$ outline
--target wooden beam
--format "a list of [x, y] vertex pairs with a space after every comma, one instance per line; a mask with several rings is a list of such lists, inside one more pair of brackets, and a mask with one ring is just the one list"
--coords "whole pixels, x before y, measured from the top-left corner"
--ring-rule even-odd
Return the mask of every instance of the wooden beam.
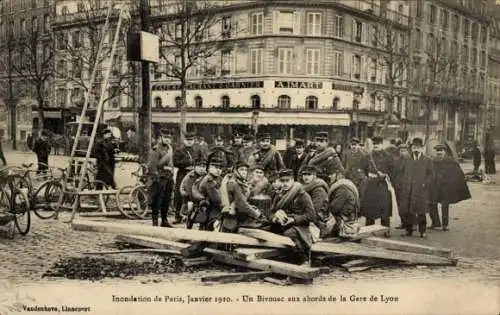
[[223, 263], [247, 268], [273, 272], [275, 273], [289, 276], [302, 279], [312, 279], [321, 273], [321, 269], [290, 264], [282, 262], [265, 259], [260, 259], [247, 262], [236, 259], [223, 251], [208, 248], [204, 248], [204, 252], [210, 254], [214, 260]]
[[118, 192], [118, 190], [111, 189], [109, 190], [105, 189], [103, 190], [85, 190], [78, 193], [79, 196], [87, 196], [112, 195], [116, 195]]
[[288, 237], [277, 234], [262, 230], [256, 229], [245, 228], [241, 228], [238, 230], [241, 234], [245, 235], [264, 241], [275, 243], [281, 243], [286, 244], [292, 247], [296, 246], [295, 245], [293, 241]]
[[184, 266], [189, 267], [206, 265], [214, 263], [213, 262], [213, 260], [208, 258], [204, 256], [198, 258], [204, 258], [202, 259], [183, 259], [182, 261]]
[[236, 248], [234, 252], [241, 255], [238, 255], [237, 257], [246, 261], [249, 261], [259, 259], [264, 259], [277, 257], [282, 255], [286, 253], [287, 252], [282, 249], [266, 248], [244, 248], [239, 247], [241, 248]]
[[404, 252], [390, 250], [379, 248], [370, 247], [366, 245], [349, 242], [339, 243], [318, 242], [312, 245], [311, 251], [314, 252], [347, 254], [354, 256], [386, 259], [400, 261], [404, 261], [419, 264], [453, 265], [453, 261], [447, 258], [423, 254]]
[[171, 240], [178, 240], [180, 239], [194, 241], [202, 241], [214, 243], [235, 244], [276, 248], [287, 248], [288, 244], [279, 243], [261, 242], [254, 238], [238, 234], [184, 229], [185, 228], [168, 228], [148, 226], [140, 224], [132, 224], [112, 222], [100, 222], [77, 219], [72, 221], [72, 227], [74, 230], [94, 232], [141, 235]]
[[190, 246], [190, 244], [167, 240], [156, 238], [144, 236], [132, 235], [120, 235], [115, 236], [115, 240], [121, 242], [129, 243], [131, 244], [149, 248], [166, 249], [170, 249], [181, 250]]
[[362, 244], [366, 244], [372, 246], [380, 247], [391, 250], [395, 250], [407, 252], [418, 253], [438, 256], [448, 258], [452, 258], [453, 256], [452, 250], [448, 249], [444, 249], [423, 245], [401, 241], [384, 238], [373, 237], [370, 237], [359, 240]]
[[240, 282], [249, 282], [258, 280], [273, 274], [272, 272], [264, 271], [258, 271], [256, 272], [249, 272], [235, 273], [225, 274], [210, 276], [201, 277], [201, 282], [219, 282], [223, 283]]
[[101, 217], [119, 217], [124, 218], [125, 216], [121, 213], [117, 211], [108, 212], [104, 212], [98, 211], [100, 212], [79, 212], [79, 216], [82, 217], [88, 218]]
[[157, 249], [148, 248], [144, 249], [137, 249], [119, 250], [111, 251], [89, 252], [82, 253], [85, 255], [101, 255], [114, 254], [135, 253], [155, 253], [160, 254], [158, 253], [167, 254], [172, 254], [181, 255], [180, 251], [169, 249]]

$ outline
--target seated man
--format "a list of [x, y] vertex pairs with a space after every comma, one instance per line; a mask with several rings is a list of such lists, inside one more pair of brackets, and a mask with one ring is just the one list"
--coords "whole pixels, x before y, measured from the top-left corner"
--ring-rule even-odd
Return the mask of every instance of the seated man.
[[300, 169], [300, 176], [304, 191], [306, 191], [310, 196], [312, 200], [316, 213], [318, 214], [326, 212], [328, 203], [328, 187], [327, 183], [323, 180], [317, 177], [317, 170], [314, 166], [306, 165]]
[[290, 169], [283, 169], [278, 172], [279, 179], [282, 184], [279, 194], [274, 197], [269, 219], [272, 223], [270, 230], [272, 232], [290, 237], [296, 245], [296, 249], [297, 257], [300, 262], [304, 262], [308, 260], [308, 251], [312, 244], [313, 240], [309, 230], [309, 224], [318, 221], [318, 216], [314, 208], [311, 198], [303, 189], [301, 184], [294, 181], [294, 172]]
[[[359, 231], [359, 225], [355, 221], [357, 221], [360, 204], [358, 191], [356, 185], [350, 180], [345, 178], [341, 172], [331, 176], [331, 182], [333, 183], [328, 192], [329, 200], [327, 211], [330, 216], [322, 217], [322, 222], [320, 223], [321, 237], [356, 235]], [[334, 220], [330, 217], [333, 216]]]
[[237, 232], [238, 227], [244, 226], [256, 228], [261, 226], [256, 221], [263, 218], [261, 211], [254, 206], [248, 203], [248, 197], [250, 193], [250, 185], [247, 179], [249, 166], [246, 162], [240, 161], [235, 164], [233, 171], [225, 176], [221, 185], [221, 191], [222, 221], [221, 232], [228, 232], [232, 233]]
[[193, 220], [193, 223], [200, 223], [200, 230], [207, 230], [211, 231], [214, 229], [213, 225], [215, 221], [220, 215], [221, 205], [220, 187], [222, 179], [221, 177], [222, 169], [225, 164], [225, 161], [215, 158], [208, 162], [208, 170], [206, 175], [194, 183], [192, 189], [192, 196], [194, 201], [199, 201], [195, 210], [188, 219], [188, 221]]
[[[195, 162], [194, 169], [189, 172], [182, 180], [180, 188], [180, 193], [183, 199], [182, 213], [187, 216], [189, 216], [193, 210], [194, 202], [198, 202], [201, 200], [196, 200], [193, 195], [193, 184], [198, 180], [202, 178], [206, 173], [206, 160], [203, 158], [198, 158]], [[192, 226], [187, 227], [191, 228]]]
[[265, 176], [263, 165], [257, 164], [251, 168], [251, 174], [249, 179], [249, 183], [251, 187], [250, 193], [250, 197], [261, 195], [269, 195], [270, 185], [269, 180]]

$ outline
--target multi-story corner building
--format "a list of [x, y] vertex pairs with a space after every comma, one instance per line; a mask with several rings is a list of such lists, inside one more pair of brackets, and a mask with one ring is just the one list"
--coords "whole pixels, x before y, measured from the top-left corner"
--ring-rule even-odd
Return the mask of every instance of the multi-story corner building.
[[487, 114], [485, 120], [485, 132], [486, 134], [485, 145], [492, 145], [487, 141], [492, 141], [496, 148], [500, 147], [500, 6], [493, 3], [490, 7], [490, 12], [492, 16], [492, 21], [490, 29], [490, 33], [488, 59], [488, 75], [487, 98], [486, 110]]
[[[18, 41], [34, 30], [41, 31], [42, 36], [50, 31], [50, 20], [53, 0], [1, 0], [0, 5], [0, 136], [7, 138], [11, 137], [12, 124], [10, 111], [13, 106], [16, 113], [16, 141], [24, 141], [28, 133], [32, 131], [33, 125], [38, 123], [38, 119], [32, 109], [38, 106], [36, 91], [31, 83], [30, 72], [23, 72], [23, 65], [30, 65], [30, 60], [23, 60]], [[45, 104], [50, 104], [50, 99], [48, 95]], [[11, 85], [13, 93], [8, 92]]]
[[[388, 66], [383, 64], [384, 48], [373, 39], [378, 24], [389, 25], [402, 46], [407, 43], [409, 5], [407, 1], [283, 1], [276, 3], [265, 1], [226, 1], [212, 14], [220, 20], [199, 41], [219, 39], [224, 41], [224, 47], [207, 59], [203, 69], [198, 65], [191, 68], [187, 77], [187, 121], [189, 128], [206, 135], [255, 128], [268, 130], [281, 139], [293, 136], [309, 137], [317, 130], [329, 130], [333, 139], [342, 139], [359, 131], [359, 136], [365, 137], [390, 107], [405, 116], [406, 83], [400, 80], [389, 87], [387, 80]], [[170, 78], [159, 70], [152, 74], [152, 93], [153, 123], [177, 127], [180, 115], [181, 92], [178, 80]], [[61, 1], [57, 3], [54, 31], [72, 35], [84, 23], [76, 1]], [[157, 27], [170, 24], [174, 28], [176, 23], [171, 11], [173, 1], [155, 1], [151, 0], [151, 22]], [[121, 108], [123, 122], [132, 121], [136, 103], [123, 94], [114, 105], [108, 104], [106, 111], [109, 115]], [[56, 82], [56, 99], [63, 105], [71, 103], [70, 93], [76, 88], [67, 78], [59, 78]], [[388, 90], [401, 92], [389, 96]], [[127, 68], [122, 58], [120, 67]], [[157, 68], [164, 68], [165, 59]]]
[[482, 116], [486, 102], [485, 94], [488, 64], [489, 23], [486, 0], [418, 0], [409, 2], [412, 19], [414, 20], [413, 31], [414, 54], [413, 59], [413, 80], [419, 84], [413, 85], [413, 95], [409, 100], [410, 106], [409, 117], [412, 123], [409, 127], [413, 133], [424, 135], [426, 129], [441, 139], [459, 141], [463, 145], [474, 140], [481, 140], [483, 136]]

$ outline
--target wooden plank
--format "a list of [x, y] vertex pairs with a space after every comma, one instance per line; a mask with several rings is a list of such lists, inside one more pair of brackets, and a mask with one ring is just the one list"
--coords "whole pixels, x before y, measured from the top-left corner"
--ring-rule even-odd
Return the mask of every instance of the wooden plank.
[[288, 237], [280, 235], [266, 231], [257, 229], [243, 228], [241, 228], [238, 230], [241, 234], [245, 235], [264, 241], [275, 243], [281, 243], [289, 245], [290, 247], [294, 247], [295, 245], [292, 240]]
[[356, 240], [365, 238], [370, 237], [372, 237], [377, 234], [382, 234], [389, 231], [389, 228], [381, 225], [371, 225], [369, 226], [363, 226], [361, 227], [359, 232], [356, 236], [350, 237], [347, 238], [350, 240]]
[[265, 259], [260, 259], [247, 262], [236, 259], [227, 254], [226, 252], [205, 247], [204, 252], [210, 254], [214, 260], [219, 262], [242, 267], [266, 271], [270, 271], [275, 273], [289, 276], [302, 279], [312, 279], [321, 273], [321, 269], [290, 264], [282, 262]]
[[79, 192], [78, 193], [79, 196], [90, 196], [109, 195], [116, 195], [118, 192], [118, 190], [111, 189], [109, 190], [106, 189], [102, 190], [86, 190]]
[[452, 250], [439, 248], [423, 245], [417, 244], [396, 240], [389, 239], [385, 238], [371, 237], [360, 240], [361, 244], [366, 244], [372, 246], [380, 247], [391, 250], [395, 250], [407, 252], [418, 253], [438, 256], [448, 258], [452, 258], [453, 256]]
[[410, 262], [420, 264], [425, 264], [452, 265], [454, 262], [446, 258], [423, 254], [405, 252], [401, 252], [379, 248], [370, 247], [366, 245], [349, 242], [341, 243], [318, 242], [312, 245], [311, 251], [314, 252], [348, 254], [354, 256], [386, 259], [393, 260]]
[[203, 256], [204, 257], [199, 257], [204, 259], [183, 259], [182, 261], [184, 265], [184, 266], [189, 267], [206, 265], [214, 263], [213, 262], [213, 260]]
[[238, 234], [184, 229], [185, 228], [167, 228], [148, 226], [140, 224], [135, 224], [115, 222], [100, 222], [77, 219], [72, 221], [72, 227], [74, 230], [122, 234], [130, 234], [154, 237], [170, 240], [177, 240], [181, 239], [193, 241], [202, 241], [214, 243], [235, 244], [254, 246], [270, 247], [275, 248], [287, 248], [289, 245], [281, 243], [261, 242], [254, 238]]
[[270, 277], [265, 277], [263, 280], [266, 282], [277, 285], [282, 286], [284, 286], [291, 285], [290, 281], [278, 279]]
[[235, 273], [225, 274], [210, 276], [201, 277], [201, 282], [220, 282], [224, 283], [239, 282], [249, 282], [258, 280], [268, 276], [270, 276], [274, 273], [267, 271], [259, 271], [255, 272], [249, 272]]
[[144, 249], [139, 249], [119, 250], [111, 251], [89, 252], [82, 253], [85, 255], [101, 255], [114, 254], [135, 253], [153, 253], [172, 254], [181, 255], [180, 251], [176, 250], [168, 249], [157, 249], [148, 248]]
[[181, 250], [190, 246], [190, 244], [156, 238], [143, 236], [133, 235], [117, 235], [115, 238], [116, 241], [129, 243], [131, 244], [149, 248], [164, 249], [170, 249]]
[[113, 211], [111, 212], [79, 212], [79, 216], [82, 217], [88, 218], [99, 217], [120, 217], [124, 218], [125, 216], [121, 213], [117, 211]]
[[259, 259], [264, 259], [277, 257], [282, 255], [286, 253], [287, 252], [281, 249], [267, 248], [247, 248], [241, 247], [235, 249], [235, 253], [241, 254], [242, 259], [246, 261], [249, 261]]

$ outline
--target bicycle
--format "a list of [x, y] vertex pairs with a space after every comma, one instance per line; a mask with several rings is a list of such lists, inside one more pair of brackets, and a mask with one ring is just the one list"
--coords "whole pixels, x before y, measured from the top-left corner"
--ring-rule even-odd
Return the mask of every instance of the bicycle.
[[5, 167], [0, 170], [0, 224], [4, 225], [9, 224], [13, 221], [19, 233], [24, 236], [29, 232], [31, 225], [30, 205], [28, 197], [26, 193], [26, 188], [20, 188], [16, 186], [15, 175], [10, 167]]
[[[116, 197], [118, 210], [125, 216], [129, 218], [135, 218], [144, 219], [147, 215], [149, 211], [149, 195], [147, 191], [149, 177], [148, 172], [148, 168], [146, 164], [141, 164], [136, 172], [132, 172], [131, 176], [137, 178], [136, 184], [122, 186], [118, 191]], [[121, 197], [125, 195], [128, 196], [128, 200], [122, 202]], [[132, 214], [127, 213], [124, 205], [128, 205], [128, 208]]]

